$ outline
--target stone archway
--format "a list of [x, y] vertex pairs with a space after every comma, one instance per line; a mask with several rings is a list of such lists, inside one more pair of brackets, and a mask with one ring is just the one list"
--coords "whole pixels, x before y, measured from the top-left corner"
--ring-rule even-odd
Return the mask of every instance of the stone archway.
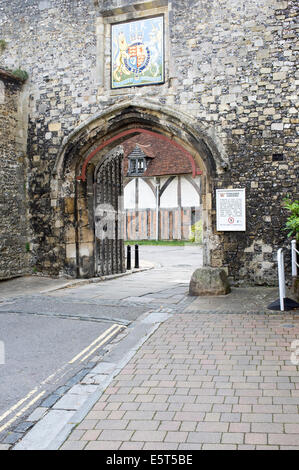
[[95, 273], [95, 234], [93, 201], [95, 168], [101, 164], [112, 149], [122, 152], [121, 143], [125, 140], [140, 132], [148, 132], [153, 133], [160, 139], [168, 139], [173, 145], [177, 146], [193, 160], [193, 174], [201, 174], [204, 238], [204, 264], [210, 264], [210, 242], [212, 231], [212, 194], [215, 178], [228, 167], [228, 160], [217, 139], [207, 127], [200, 124], [194, 117], [179, 113], [172, 109], [149, 102], [132, 100], [110, 108], [106, 111], [95, 116], [74, 130], [64, 141], [56, 161], [53, 176], [53, 186], [52, 199], [56, 199], [57, 213], [56, 227], [60, 228], [60, 242], [65, 247], [65, 251], [61, 253], [62, 257], [63, 271], [71, 276], [82, 277], [93, 277]]

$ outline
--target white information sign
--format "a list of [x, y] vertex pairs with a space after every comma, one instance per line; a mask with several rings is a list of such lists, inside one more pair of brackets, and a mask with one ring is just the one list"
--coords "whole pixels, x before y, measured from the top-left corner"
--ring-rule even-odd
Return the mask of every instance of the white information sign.
[[216, 191], [216, 209], [217, 227], [217, 231], [246, 231], [246, 210], [245, 193], [245, 189], [220, 189]]

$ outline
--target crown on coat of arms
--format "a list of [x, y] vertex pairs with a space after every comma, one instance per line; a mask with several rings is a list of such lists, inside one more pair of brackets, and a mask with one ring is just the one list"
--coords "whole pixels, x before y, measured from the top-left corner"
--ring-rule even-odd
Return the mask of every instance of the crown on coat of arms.
[[135, 26], [130, 27], [130, 41], [131, 43], [136, 42], [143, 42], [144, 37], [144, 33], [141, 28], [140, 30], [137, 25], [133, 25]]

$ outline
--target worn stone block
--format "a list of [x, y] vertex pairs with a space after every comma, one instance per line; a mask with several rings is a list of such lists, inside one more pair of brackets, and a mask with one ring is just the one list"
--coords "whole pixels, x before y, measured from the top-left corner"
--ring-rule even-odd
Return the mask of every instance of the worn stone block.
[[189, 287], [189, 294], [195, 296], [225, 295], [230, 292], [230, 288], [225, 270], [221, 268], [203, 267], [205, 268], [200, 268], [195, 271], [192, 276]]

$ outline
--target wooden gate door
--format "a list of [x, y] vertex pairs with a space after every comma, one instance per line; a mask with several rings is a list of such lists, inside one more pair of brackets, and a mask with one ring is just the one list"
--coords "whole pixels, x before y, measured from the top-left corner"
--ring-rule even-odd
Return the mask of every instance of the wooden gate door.
[[122, 153], [118, 152], [112, 152], [106, 157], [101, 165], [97, 168], [95, 176], [95, 194], [94, 198], [95, 204], [94, 210], [95, 218], [95, 243], [96, 275], [101, 276], [125, 272], [124, 247], [122, 224], [123, 222], [123, 210], [122, 206], [123, 196]]

